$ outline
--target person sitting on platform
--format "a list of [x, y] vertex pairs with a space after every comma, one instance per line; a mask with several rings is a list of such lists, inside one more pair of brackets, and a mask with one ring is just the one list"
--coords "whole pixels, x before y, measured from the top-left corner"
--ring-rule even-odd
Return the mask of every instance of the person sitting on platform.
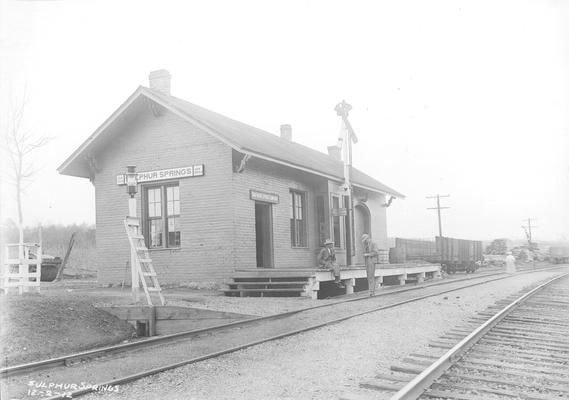
[[334, 249], [334, 242], [328, 238], [325, 242], [325, 247], [321, 250], [319, 254], [318, 259], [319, 268], [325, 269], [332, 269], [335, 278], [335, 282], [338, 287], [343, 288], [346, 286], [340, 281], [340, 266], [336, 262], [336, 257]]
[[378, 256], [379, 254], [377, 246], [371, 239], [371, 237], [367, 234], [363, 234], [361, 238], [363, 247], [366, 270], [368, 285], [369, 295], [372, 296], [375, 294], [376, 283], [375, 280], [375, 265], [378, 261]]

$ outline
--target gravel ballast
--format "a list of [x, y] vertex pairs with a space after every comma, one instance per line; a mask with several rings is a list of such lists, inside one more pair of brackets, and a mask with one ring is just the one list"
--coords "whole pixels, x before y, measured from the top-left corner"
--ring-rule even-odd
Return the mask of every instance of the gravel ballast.
[[[517, 292], [529, 285], [553, 276], [554, 272], [542, 272], [528, 275], [523, 275], [451, 293], [351, 319], [347, 321], [298, 335], [260, 345], [214, 359], [183, 367], [119, 387], [119, 393], [108, 394], [114, 398], [151, 399], [159, 398], [178, 399], [324, 399], [337, 398], [343, 393], [366, 392], [358, 386], [361, 380], [374, 377], [377, 373], [388, 373], [389, 367], [412, 353], [429, 353], [428, 343], [450, 329], [464, 324], [471, 316], [497, 301]], [[89, 395], [88, 398], [99, 398], [99, 395]], [[382, 398], [378, 392], [376, 398]]]

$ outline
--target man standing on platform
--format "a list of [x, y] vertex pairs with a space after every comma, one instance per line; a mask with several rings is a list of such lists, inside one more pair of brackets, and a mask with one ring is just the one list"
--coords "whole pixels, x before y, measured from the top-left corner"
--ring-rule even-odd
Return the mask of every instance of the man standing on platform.
[[333, 247], [334, 243], [332, 240], [328, 239], [324, 242], [325, 246], [320, 252], [318, 258], [318, 263], [320, 268], [325, 268], [332, 269], [335, 278], [335, 282], [338, 287], [343, 288], [345, 287], [340, 278], [340, 266], [336, 262], [336, 257], [335, 252]]
[[378, 260], [377, 258], [379, 253], [376, 245], [368, 234], [363, 234], [361, 238], [363, 247], [366, 270], [368, 282], [369, 295], [372, 296], [375, 294], [376, 283], [375, 278], [375, 265]]

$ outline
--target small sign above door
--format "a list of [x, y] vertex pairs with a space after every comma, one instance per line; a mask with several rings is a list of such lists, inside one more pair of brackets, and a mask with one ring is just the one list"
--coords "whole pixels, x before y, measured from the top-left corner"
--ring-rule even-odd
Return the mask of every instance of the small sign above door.
[[337, 209], [333, 209], [331, 210], [332, 214], [332, 216], [347, 216], [347, 209], [345, 208], [339, 208]]
[[250, 190], [250, 196], [251, 200], [261, 201], [276, 204], [280, 203], [279, 202], [279, 198], [278, 194], [262, 192], [253, 190]]

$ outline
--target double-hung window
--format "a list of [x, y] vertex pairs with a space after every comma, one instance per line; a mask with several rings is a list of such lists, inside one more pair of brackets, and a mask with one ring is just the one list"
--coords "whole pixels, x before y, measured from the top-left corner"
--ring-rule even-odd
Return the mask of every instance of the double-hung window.
[[306, 220], [306, 202], [305, 193], [291, 190], [290, 193], [290, 221], [291, 243], [291, 247], [307, 247]]
[[148, 248], [175, 248], [181, 246], [180, 211], [180, 198], [179, 187], [177, 183], [164, 185], [145, 187], [145, 225], [144, 234]]

